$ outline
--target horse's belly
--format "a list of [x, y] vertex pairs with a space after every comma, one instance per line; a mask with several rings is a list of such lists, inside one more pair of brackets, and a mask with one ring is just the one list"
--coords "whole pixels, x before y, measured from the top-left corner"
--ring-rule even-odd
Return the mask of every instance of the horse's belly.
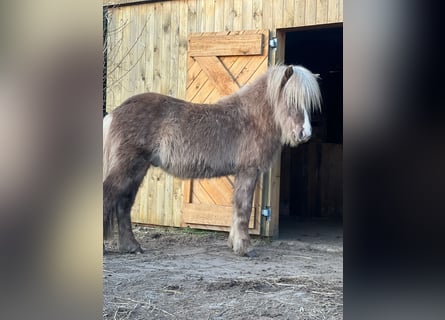
[[235, 170], [235, 166], [233, 165], [223, 163], [219, 164], [214, 164], [194, 162], [181, 162], [177, 163], [171, 163], [165, 166], [162, 166], [165, 171], [175, 176], [183, 179], [204, 178], [208, 178], [219, 177], [234, 174]]

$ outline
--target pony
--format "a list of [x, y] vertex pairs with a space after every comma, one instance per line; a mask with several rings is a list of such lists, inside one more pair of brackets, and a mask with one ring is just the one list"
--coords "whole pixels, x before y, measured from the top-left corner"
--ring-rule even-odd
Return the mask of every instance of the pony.
[[130, 212], [138, 189], [150, 166], [159, 167], [168, 173], [182, 179], [219, 177], [229, 175], [235, 175], [232, 223], [227, 243], [236, 255], [246, 255], [250, 242], [248, 227], [254, 191], [259, 175], [267, 171], [284, 145], [296, 146], [309, 140], [312, 133], [310, 114], [314, 111], [321, 111], [321, 96], [316, 74], [301, 66], [278, 65], [271, 67], [262, 75], [232, 94], [222, 98], [214, 104], [197, 104], [156, 93], [143, 93], [129, 98], [103, 118], [103, 223], [104, 239], [110, 238], [116, 219], [118, 224], [119, 252], [126, 253], [144, 252], [132, 233]]

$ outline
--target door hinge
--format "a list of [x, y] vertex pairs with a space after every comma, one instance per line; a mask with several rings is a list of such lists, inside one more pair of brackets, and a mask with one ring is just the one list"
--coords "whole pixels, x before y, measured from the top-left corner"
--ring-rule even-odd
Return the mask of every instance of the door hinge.
[[266, 206], [262, 208], [261, 212], [262, 216], [264, 216], [267, 222], [270, 218], [272, 213], [271, 210], [272, 209], [268, 206]]
[[272, 38], [269, 41], [269, 46], [272, 48], [277, 48], [278, 44], [278, 41], [276, 37]]

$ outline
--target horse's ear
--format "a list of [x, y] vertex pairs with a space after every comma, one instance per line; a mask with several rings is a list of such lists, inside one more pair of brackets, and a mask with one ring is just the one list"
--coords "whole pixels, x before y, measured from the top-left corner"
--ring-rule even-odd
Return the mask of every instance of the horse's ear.
[[284, 78], [285, 76], [286, 81], [293, 75], [294, 69], [293, 71], [293, 66], [288, 66], [285, 72]]
[[285, 71], [283, 78], [281, 82], [281, 87], [285, 87], [284, 86], [292, 75], [293, 75], [294, 71], [292, 66], [288, 66]]

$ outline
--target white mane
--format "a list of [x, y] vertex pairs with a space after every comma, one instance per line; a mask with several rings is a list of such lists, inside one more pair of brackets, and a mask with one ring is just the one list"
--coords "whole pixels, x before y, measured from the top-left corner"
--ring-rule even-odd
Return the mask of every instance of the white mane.
[[267, 84], [268, 88], [267, 93], [267, 98], [270, 104], [273, 105], [279, 101], [281, 93], [287, 108], [296, 108], [302, 112], [305, 110], [309, 112], [317, 110], [317, 111], [321, 111], [321, 95], [316, 76], [311, 72], [305, 68], [300, 66], [293, 66], [293, 73], [282, 88], [282, 81], [288, 66], [280, 65], [269, 68], [268, 73]]

